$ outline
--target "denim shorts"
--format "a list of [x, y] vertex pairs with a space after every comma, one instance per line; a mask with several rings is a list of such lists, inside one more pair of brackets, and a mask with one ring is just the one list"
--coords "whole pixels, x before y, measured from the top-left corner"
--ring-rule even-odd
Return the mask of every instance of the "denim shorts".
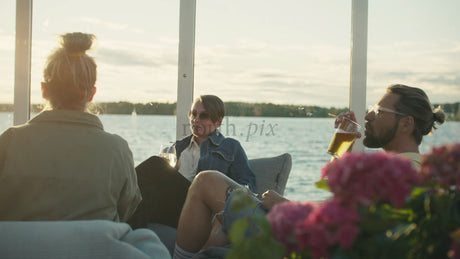
[[232, 226], [237, 220], [249, 217], [256, 214], [267, 214], [267, 211], [262, 207], [261, 202], [256, 196], [251, 194], [252, 199], [256, 202], [256, 208], [247, 207], [236, 212], [232, 212], [232, 202], [235, 191], [229, 195], [227, 200], [225, 201], [225, 205], [223, 213], [223, 221], [222, 230], [227, 236]]

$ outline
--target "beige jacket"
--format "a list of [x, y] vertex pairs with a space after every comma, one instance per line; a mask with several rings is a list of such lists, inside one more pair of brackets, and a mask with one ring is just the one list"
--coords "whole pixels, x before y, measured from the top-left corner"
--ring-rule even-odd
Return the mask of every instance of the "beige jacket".
[[105, 132], [101, 122], [97, 116], [87, 113], [64, 110], [43, 111], [25, 124], [7, 129], [0, 137], [0, 220], [65, 220], [104, 219], [116, 221], [126, 221], [132, 214], [141, 200], [141, 195], [138, 187], [132, 154], [126, 141], [119, 136]]

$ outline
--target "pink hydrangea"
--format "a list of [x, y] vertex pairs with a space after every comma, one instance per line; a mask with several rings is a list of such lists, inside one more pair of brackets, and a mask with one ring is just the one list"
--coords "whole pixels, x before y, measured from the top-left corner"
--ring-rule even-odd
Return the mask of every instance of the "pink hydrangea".
[[388, 153], [376, 152], [378, 153], [347, 153], [341, 158], [328, 163], [322, 170], [322, 179], [327, 179], [330, 190], [333, 192], [335, 199], [338, 199], [345, 203], [353, 205], [370, 205], [379, 200], [388, 202], [399, 208], [404, 206], [406, 198], [411, 192], [413, 186], [421, 184], [421, 178], [408, 159], [399, 155]]
[[269, 213], [267, 217], [270, 223], [274, 238], [285, 245], [289, 253], [300, 250], [299, 245], [295, 238], [294, 231], [299, 223], [305, 220], [309, 215], [317, 206], [317, 204], [313, 202], [290, 202], [292, 201], [282, 203], [274, 207]]
[[339, 244], [342, 248], [347, 249], [351, 248], [356, 238], [360, 234], [360, 230], [356, 223], [359, 221], [359, 216], [356, 210], [350, 207], [343, 206], [338, 200], [332, 199], [319, 204], [309, 215], [304, 221], [299, 224], [295, 230], [296, 238], [299, 243], [300, 250], [311, 249], [312, 257], [315, 258], [326, 258], [329, 256], [328, 249]]
[[450, 250], [448, 252], [448, 258], [453, 259], [460, 259], [460, 241], [455, 241], [451, 243]]
[[446, 188], [449, 188], [454, 185], [457, 189], [460, 188], [460, 143], [455, 144], [450, 144], [442, 146], [437, 148], [433, 148], [432, 152], [424, 157], [421, 167], [421, 173], [427, 181], [433, 181]]
[[359, 228], [356, 224], [359, 220], [359, 215], [355, 210], [349, 207], [345, 207], [336, 200], [330, 200], [318, 204], [311, 202], [286, 202], [276, 206], [270, 211], [267, 217], [271, 225], [272, 231], [275, 239], [282, 243], [287, 249], [289, 253], [310, 250], [313, 258], [322, 258], [328, 256], [328, 248], [339, 245], [345, 249], [349, 249], [360, 232]]

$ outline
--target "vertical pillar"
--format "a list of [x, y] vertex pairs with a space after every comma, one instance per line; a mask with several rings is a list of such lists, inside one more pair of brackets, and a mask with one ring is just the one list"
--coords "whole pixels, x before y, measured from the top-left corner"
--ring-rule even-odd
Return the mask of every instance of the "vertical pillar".
[[31, 52], [32, 30], [32, 0], [16, 0], [16, 30], [15, 53], [15, 70], [14, 93], [14, 119], [13, 121], [14, 125], [25, 123], [30, 117], [30, 92], [31, 70]]
[[[368, 0], [352, 0], [351, 43], [350, 88], [350, 102], [349, 106], [351, 110], [355, 112], [359, 124], [364, 125], [364, 118], [366, 110], [366, 95], [367, 63], [367, 44], [368, 22]], [[356, 141], [353, 148], [354, 151], [363, 151], [364, 149], [361, 138]]]
[[176, 138], [180, 139], [190, 134], [190, 128], [187, 126], [189, 122], [187, 114], [191, 106], [193, 100], [194, 80], [194, 65], [195, 43], [195, 28], [196, 6], [196, 0], [181, 0], [180, 3], [179, 40], [178, 71], [177, 105], [176, 114], [177, 121], [176, 122]]

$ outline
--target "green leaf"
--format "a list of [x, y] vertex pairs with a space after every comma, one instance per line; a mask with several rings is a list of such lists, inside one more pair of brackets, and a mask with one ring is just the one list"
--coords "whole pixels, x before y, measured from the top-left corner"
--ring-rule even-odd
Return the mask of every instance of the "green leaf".
[[[264, 231], [260, 231], [259, 234], [255, 234], [248, 238], [245, 235], [247, 232], [248, 227], [255, 218], [250, 218], [246, 219], [241, 219], [235, 222], [230, 231], [230, 238], [233, 244], [232, 249], [227, 256], [227, 259], [248, 259], [257, 258], [278, 259], [282, 258], [285, 253], [285, 249], [283, 245], [279, 243], [272, 238], [270, 229]], [[256, 219], [260, 221], [260, 218]]]
[[415, 224], [407, 224], [403, 225], [399, 225], [394, 228], [392, 230], [386, 231], [388, 232], [386, 234], [388, 238], [395, 240], [399, 239], [402, 236], [407, 236], [411, 234], [417, 227], [417, 225]]
[[315, 184], [316, 187], [320, 189], [327, 190], [329, 191], [330, 189], [328, 185], [328, 184], [327, 180], [323, 180], [325, 179], [319, 181], [318, 180]]
[[248, 191], [244, 189], [237, 189], [231, 194], [233, 194], [232, 203], [232, 212], [237, 212], [248, 207], [252, 208], [256, 208], [256, 204], [251, 193]]
[[411, 198], [414, 198], [420, 195], [422, 195], [426, 193], [429, 189], [425, 187], [414, 187], [411, 194]]
[[245, 233], [248, 226], [248, 221], [244, 219], [240, 219], [235, 222], [231, 228], [229, 233], [230, 239], [233, 244], [237, 244], [245, 241]]

